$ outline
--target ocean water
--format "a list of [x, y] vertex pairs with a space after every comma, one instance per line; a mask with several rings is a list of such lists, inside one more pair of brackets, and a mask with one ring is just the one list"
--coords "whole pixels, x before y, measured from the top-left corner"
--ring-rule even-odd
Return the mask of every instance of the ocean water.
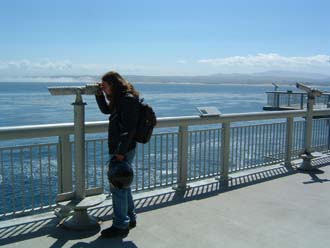
[[[266, 96], [265, 92], [273, 89], [272, 85], [253, 86], [245, 85], [224, 85], [196, 84], [156, 83], [135, 83], [135, 86], [147, 103], [152, 105], [158, 117], [182, 116], [197, 115], [196, 107], [201, 106], [215, 106], [223, 113], [234, 113], [259, 112], [266, 103]], [[52, 83], [0, 83], [0, 127], [41, 124], [73, 122], [73, 107], [71, 104], [74, 100], [75, 96], [53, 96], [49, 93], [47, 88], [56, 86], [67, 85], [86, 85], [83, 83], [72, 83], [68, 84]], [[104, 115], [99, 111], [95, 101], [94, 96], [87, 95], [83, 97], [87, 104], [85, 110], [86, 110], [85, 121], [98, 121], [107, 120], [107, 116]]]

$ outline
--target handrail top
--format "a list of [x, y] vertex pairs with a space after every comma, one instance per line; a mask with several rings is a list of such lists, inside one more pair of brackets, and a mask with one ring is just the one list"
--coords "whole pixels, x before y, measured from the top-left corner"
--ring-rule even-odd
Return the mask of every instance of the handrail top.
[[[157, 128], [178, 126], [203, 125], [233, 122], [258, 120], [275, 119], [294, 117], [302, 117], [306, 115], [306, 110], [289, 110], [287, 111], [257, 112], [239, 113], [223, 114], [219, 116], [203, 117], [197, 115], [191, 116], [165, 117], [157, 118]], [[50, 124], [30, 125], [16, 126], [0, 127], [0, 140], [11, 135], [17, 134], [21, 132], [28, 136], [32, 136], [38, 133], [38, 137], [49, 136], [58, 136], [61, 134], [69, 134], [73, 133], [74, 123], [59, 123], [57, 124]], [[94, 121], [85, 123], [86, 133], [93, 132], [97, 129], [101, 129], [106, 131], [108, 121]], [[330, 115], [330, 109], [317, 109], [313, 111], [315, 116], [326, 115]]]
[[[295, 92], [288, 90], [286, 91], [266, 91], [266, 94], [270, 93], [274, 93], [287, 94], [293, 94], [306, 95], [307, 97], [307, 93], [305, 92]], [[330, 92], [324, 91], [323, 91], [322, 95], [330, 95]]]

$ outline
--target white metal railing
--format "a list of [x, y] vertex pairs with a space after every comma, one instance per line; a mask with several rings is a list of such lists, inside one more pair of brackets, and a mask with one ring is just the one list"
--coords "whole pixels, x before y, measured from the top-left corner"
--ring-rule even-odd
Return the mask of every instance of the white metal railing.
[[[149, 143], [144, 145], [138, 144], [134, 167], [136, 176], [133, 185], [133, 191], [147, 190], [172, 185], [183, 187], [190, 181], [208, 177], [220, 176], [226, 179], [229, 173], [259, 166], [263, 166], [283, 161], [288, 164], [303, 150], [304, 140], [305, 121], [294, 119], [305, 116], [306, 112], [302, 110], [287, 111], [233, 114], [225, 114], [218, 117], [204, 117], [194, 116], [159, 118], [156, 132]], [[73, 190], [74, 160], [74, 146], [70, 136], [73, 132], [73, 124], [69, 123], [62, 124], [13, 127], [0, 127], [0, 216], [12, 216], [42, 208], [48, 208], [54, 206], [57, 193], [69, 192]], [[93, 138], [87, 138], [85, 147], [86, 175], [86, 188], [92, 188], [102, 186], [107, 190], [108, 184], [106, 175], [107, 147], [106, 135], [108, 122], [102, 122], [87, 122], [85, 129], [87, 135], [93, 134]], [[313, 131], [313, 150], [329, 151], [329, 119], [315, 119]], [[53, 141], [46, 143], [29, 144], [29, 139], [44, 137]], [[330, 116], [330, 110], [314, 110], [314, 116]], [[5, 144], [13, 139], [16, 144], [22, 140], [28, 144], [11, 146]], [[258, 123], [265, 120], [277, 121], [275, 123]], [[174, 127], [176, 130], [167, 130]], [[248, 121], [254, 121], [251, 125]]]
[[23, 146], [0, 148], [0, 154], [1, 168], [0, 173], [1, 177], [1, 205], [2, 213], [18, 212], [25, 212], [34, 209], [40, 209], [49, 207], [53, 204], [56, 197], [57, 189], [57, 171], [58, 159], [57, 153], [58, 143], [49, 143], [47, 144], [42, 144]]
[[[268, 91], [270, 92], [266, 92], [267, 96], [267, 105], [275, 108], [286, 107], [290, 107], [298, 109], [302, 109], [306, 108], [307, 102], [307, 93], [298, 92], [286, 91]], [[328, 94], [324, 94], [315, 98], [315, 105], [319, 108], [329, 108], [330, 106], [330, 95]]]

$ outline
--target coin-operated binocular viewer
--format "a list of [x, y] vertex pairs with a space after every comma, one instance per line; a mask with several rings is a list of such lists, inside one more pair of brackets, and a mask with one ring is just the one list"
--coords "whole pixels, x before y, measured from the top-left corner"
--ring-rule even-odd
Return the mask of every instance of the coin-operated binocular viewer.
[[85, 189], [85, 123], [84, 125], [85, 117], [85, 104], [83, 101], [82, 95], [94, 95], [98, 89], [98, 85], [88, 85], [80, 87], [73, 86], [63, 87], [52, 87], [48, 89], [52, 95], [76, 95], [75, 101], [72, 105], [74, 106], [74, 134], [75, 156], [74, 154], [75, 162], [75, 188], [74, 192], [67, 192], [58, 196], [57, 205], [64, 209], [74, 209], [73, 215], [64, 220], [63, 225], [71, 229], [80, 230], [85, 230], [97, 228], [98, 224], [97, 220], [87, 214], [87, 208], [98, 205], [104, 201], [106, 197], [103, 193], [103, 187], [96, 190], [89, 191]]
[[296, 83], [296, 87], [306, 92], [307, 92], [307, 110], [305, 130], [305, 139], [304, 152], [300, 157], [304, 160], [299, 168], [300, 170], [311, 171], [315, 170], [315, 169], [311, 164], [311, 160], [320, 156], [318, 153], [312, 153], [312, 141], [313, 119], [313, 107], [315, 103], [315, 98], [321, 96], [323, 92], [318, 89], [314, 88], [312, 88], [301, 83]]

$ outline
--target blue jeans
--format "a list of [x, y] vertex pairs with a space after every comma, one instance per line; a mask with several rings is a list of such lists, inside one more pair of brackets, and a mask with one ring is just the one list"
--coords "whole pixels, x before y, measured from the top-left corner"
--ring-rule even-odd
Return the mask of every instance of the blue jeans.
[[[114, 226], [121, 229], [127, 229], [130, 221], [134, 221], [136, 220], [136, 216], [134, 202], [132, 197], [131, 188], [131, 187], [123, 189], [120, 189], [115, 187], [110, 184], [110, 191], [112, 194], [112, 202], [114, 218], [113, 225]], [[135, 155], [135, 149], [133, 149], [125, 154], [125, 158], [128, 162], [131, 165]], [[110, 154], [110, 161], [113, 156], [113, 154]]]

